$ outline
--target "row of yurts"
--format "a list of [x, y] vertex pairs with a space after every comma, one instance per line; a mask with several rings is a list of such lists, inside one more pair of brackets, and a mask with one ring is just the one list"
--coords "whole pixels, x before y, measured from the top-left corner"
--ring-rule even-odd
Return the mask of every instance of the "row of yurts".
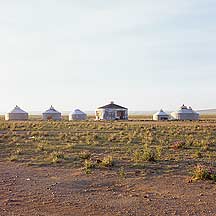
[[[113, 102], [111, 102], [111, 103], [96, 109], [96, 120], [128, 120], [128, 109], [124, 107], [118, 105]], [[153, 115], [153, 120], [159, 121], [168, 120], [199, 120], [199, 114], [196, 112], [190, 107], [183, 105], [180, 109], [174, 112], [170, 115], [162, 110], [161, 110]], [[29, 114], [25, 111], [20, 108], [21, 107], [16, 106], [11, 112], [5, 114], [5, 120], [28, 120], [29, 116]], [[43, 121], [44, 120], [61, 120], [63, 115], [52, 106], [42, 114]], [[69, 114], [69, 120], [86, 120], [87, 118], [87, 114], [82, 111], [78, 109], [75, 110]]]

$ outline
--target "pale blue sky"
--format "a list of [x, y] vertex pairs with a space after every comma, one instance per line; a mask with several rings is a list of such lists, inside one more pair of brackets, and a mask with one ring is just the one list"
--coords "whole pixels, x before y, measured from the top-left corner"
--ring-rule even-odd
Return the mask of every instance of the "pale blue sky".
[[0, 89], [2, 93], [0, 111], [6, 111], [11, 109], [16, 103], [27, 110], [44, 110], [52, 104], [59, 110], [70, 110], [77, 107], [86, 110], [93, 110], [97, 107], [107, 103], [112, 100], [121, 105], [126, 106], [131, 110], [156, 110], [162, 107], [166, 110], [174, 110], [183, 103], [190, 105], [196, 109], [209, 108], [216, 108], [216, 100], [214, 99], [216, 91], [216, 63], [215, 59], [216, 53], [216, 0], [90, 0], [0, 0], [0, 74], [1, 82]]

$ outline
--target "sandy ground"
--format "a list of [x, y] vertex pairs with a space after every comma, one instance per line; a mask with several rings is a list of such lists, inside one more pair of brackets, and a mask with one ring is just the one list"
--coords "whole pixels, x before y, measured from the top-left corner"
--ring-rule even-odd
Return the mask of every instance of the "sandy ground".
[[65, 215], [74, 215], [72, 216], [87, 215], [107, 216], [122, 215], [126, 216], [133, 215], [161, 215], [192, 215], [196, 216], [201, 215], [211, 216], [216, 216], [216, 183], [198, 181], [200, 182], [189, 183], [187, 176], [170, 173], [146, 178], [138, 173], [128, 173], [126, 179], [120, 178], [116, 170], [95, 170], [92, 174], [87, 175], [80, 169], [71, 169], [47, 167], [32, 167], [16, 163], [8, 162], [0, 162], [0, 215], [4, 216], [11, 215], [31, 215], [44, 216], [50, 215], [54, 216]]

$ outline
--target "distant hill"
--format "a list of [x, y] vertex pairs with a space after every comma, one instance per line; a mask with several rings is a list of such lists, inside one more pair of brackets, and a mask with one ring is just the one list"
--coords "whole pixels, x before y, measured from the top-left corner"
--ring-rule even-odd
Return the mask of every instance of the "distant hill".
[[216, 114], [216, 109], [208, 109], [204, 110], [197, 110], [198, 113], [203, 114]]

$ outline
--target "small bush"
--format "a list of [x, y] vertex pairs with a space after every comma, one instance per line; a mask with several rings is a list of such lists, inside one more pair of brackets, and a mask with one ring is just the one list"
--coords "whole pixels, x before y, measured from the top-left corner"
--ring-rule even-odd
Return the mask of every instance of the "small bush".
[[91, 169], [95, 167], [95, 164], [90, 160], [85, 160], [84, 165], [84, 169], [86, 174], [91, 174]]
[[137, 163], [141, 161], [141, 152], [138, 150], [136, 150], [133, 154], [133, 160], [136, 164]]
[[91, 155], [89, 152], [84, 151], [84, 152], [79, 153], [79, 158], [84, 160], [89, 159], [90, 159]]
[[202, 154], [200, 150], [196, 150], [193, 156], [195, 158], [202, 158]]
[[9, 159], [11, 162], [16, 161], [18, 160], [18, 156], [16, 155], [11, 155], [9, 158]]
[[45, 151], [45, 147], [44, 144], [40, 143], [39, 145], [38, 143], [37, 150], [40, 151]]
[[149, 150], [144, 151], [143, 156], [144, 157], [142, 157], [144, 161], [155, 162], [156, 161], [156, 157], [155, 152], [151, 149], [147, 149]]
[[212, 168], [202, 165], [198, 165], [196, 166], [195, 167], [193, 173], [192, 181], [193, 180], [211, 180], [216, 181], [216, 172], [214, 172]]
[[110, 167], [114, 166], [114, 162], [112, 156], [106, 156], [108, 157], [104, 157], [101, 163], [102, 166], [105, 167]]
[[124, 167], [121, 167], [119, 171], [119, 175], [121, 178], [125, 178], [126, 176], [125, 170]]
[[73, 143], [68, 143], [67, 145], [67, 149], [72, 150], [75, 148], [75, 144]]
[[144, 149], [143, 156], [142, 157], [143, 161], [147, 161], [152, 162], [156, 161], [156, 155], [154, 150], [148, 147], [148, 145], [144, 145]]
[[21, 155], [23, 151], [21, 150], [23, 149], [17, 148], [15, 152], [16, 155]]
[[84, 165], [86, 169], [89, 169], [94, 168], [94, 163], [90, 160], [85, 160]]
[[163, 151], [163, 147], [160, 145], [161, 146], [157, 146], [156, 149], [156, 155], [157, 159], [160, 159], [162, 155]]
[[209, 145], [208, 144], [204, 144], [203, 146], [202, 144], [202, 150], [204, 151], [208, 151], [209, 149]]
[[51, 153], [49, 159], [50, 159], [52, 163], [58, 163], [62, 162], [65, 158], [64, 154], [63, 153], [54, 151], [54, 152]]

